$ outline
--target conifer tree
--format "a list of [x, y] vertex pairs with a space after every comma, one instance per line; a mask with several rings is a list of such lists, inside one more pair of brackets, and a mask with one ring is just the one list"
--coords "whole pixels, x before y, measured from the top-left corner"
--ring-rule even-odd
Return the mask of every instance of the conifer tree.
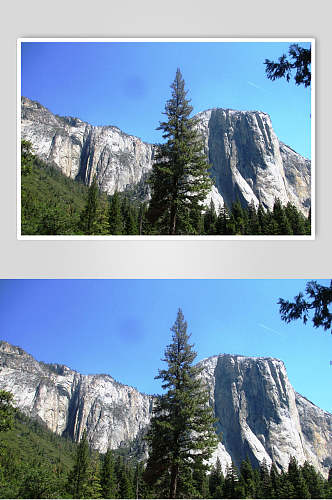
[[126, 466], [123, 466], [120, 472], [119, 483], [119, 498], [125, 499], [134, 498], [135, 498], [134, 487], [134, 486], [131, 480], [129, 472]]
[[219, 209], [219, 211], [216, 223], [216, 234], [219, 235], [224, 235], [229, 234], [227, 231], [227, 226], [229, 218], [229, 215], [228, 210], [226, 205], [224, 203], [224, 206]]
[[80, 226], [83, 234], [90, 235], [108, 234], [109, 228], [107, 217], [107, 210], [105, 198], [101, 197], [98, 186], [96, 176], [95, 176], [89, 188], [87, 201], [84, 209], [81, 214], [80, 221]]
[[172, 343], [166, 347], [164, 361], [168, 364], [168, 369], [159, 370], [158, 378], [163, 380], [162, 386], [166, 393], [158, 397], [154, 407], [150, 428], [147, 436], [150, 452], [145, 473], [146, 480], [152, 484], [156, 483], [159, 479], [168, 481], [169, 498], [177, 498], [181, 493], [181, 489], [186, 482], [184, 478], [188, 477], [188, 469], [208, 471], [209, 467], [206, 463], [217, 444], [217, 437], [214, 426], [215, 420], [211, 410], [208, 406], [208, 393], [198, 376], [201, 369], [192, 365], [197, 353], [193, 351], [193, 345], [189, 344], [190, 336], [187, 332], [187, 324], [180, 308], [176, 320], [172, 328]]
[[22, 141], [21, 139], [21, 175], [25, 176], [31, 173], [34, 158], [33, 150], [31, 142], [23, 139]]
[[125, 234], [125, 230], [121, 207], [121, 201], [118, 192], [115, 192], [111, 199], [110, 203], [109, 220], [110, 234], [115, 235], [120, 235]]
[[156, 161], [153, 167], [150, 182], [152, 194], [149, 210], [149, 218], [153, 224], [157, 223], [161, 232], [172, 235], [184, 233], [181, 225], [181, 216], [187, 207], [189, 210], [201, 208], [206, 196], [212, 185], [208, 172], [209, 165], [206, 157], [203, 152], [203, 143], [195, 127], [198, 121], [189, 117], [193, 109], [190, 103], [180, 69], [177, 69], [175, 78], [171, 86], [172, 96], [167, 102], [165, 108], [166, 121], [161, 122], [157, 130], [162, 130], [165, 143], [159, 145], [156, 156]]
[[285, 214], [290, 224], [292, 231], [293, 235], [303, 235], [307, 234], [307, 221], [301, 212], [293, 205], [289, 202], [288, 202], [285, 208]]
[[85, 493], [86, 498], [92, 498], [94, 499], [103, 497], [102, 492], [101, 480], [100, 473], [100, 463], [99, 456], [94, 456], [89, 465], [88, 470], [87, 479], [87, 483]]
[[240, 484], [239, 479], [239, 473], [236, 466], [232, 461], [232, 464], [227, 467], [226, 475], [224, 485], [224, 490], [223, 490], [225, 498], [243, 498], [245, 494], [244, 490], [243, 485]]
[[310, 498], [324, 498], [324, 482], [322, 476], [318, 473], [316, 471], [314, 467], [306, 461], [301, 469], [302, 475], [309, 490]]
[[204, 217], [204, 230], [205, 234], [210, 235], [216, 234], [217, 215], [216, 212], [214, 203], [212, 199], [211, 199], [209, 208], [206, 211]]
[[272, 487], [271, 482], [269, 469], [265, 457], [261, 463], [260, 462], [259, 473], [260, 478], [259, 491], [259, 497], [262, 498], [269, 498], [271, 494]]
[[294, 496], [290, 498], [302, 498], [300, 499], [310, 498], [308, 487], [303, 477], [302, 472], [298, 465], [295, 457], [291, 457], [288, 468], [288, 480], [292, 485], [294, 489]]
[[277, 234], [282, 235], [289, 235], [293, 234], [292, 228], [289, 220], [288, 220], [286, 212], [279, 199], [276, 199], [274, 204], [273, 211], [273, 216], [275, 220], [275, 221], [278, 225], [278, 230]]
[[211, 471], [209, 478], [209, 487], [210, 497], [215, 499], [222, 498], [223, 494], [224, 475], [223, 474], [221, 465], [219, 457], [218, 457], [216, 462], [214, 466]]
[[88, 477], [89, 473], [90, 457], [89, 448], [86, 431], [84, 430], [81, 440], [77, 448], [76, 456], [74, 465], [68, 477], [68, 489], [72, 494], [74, 498], [84, 498], [87, 492]]
[[251, 464], [248, 458], [241, 463], [240, 472], [240, 476], [242, 485], [243, 484], [246, 496], [246, 498], [255, 498], [256, 489], [255, 478], [254, 472]]
[[103, 458], [101, 474], [102, 497], [106, 499], [109, 498], [115, 498], [116, 492], [116, 480], [114, 466], [114, 459], [112, 451], [109, 449]]
[[249, 205], [247, 210], [248, 212], [248, 223], [247, 234], [250, 235], [260, 235], [262, 231], [260, 225], [258, 216], [256, 208], [253, 200], [252, 200]]
[[271, 488], [271, 497], [274, 498], [284, 498], [284, 496], [282, 492], [282, 482], [279, 474], [275, 464], [273, 462], [270, 470]]
[[12, 393], [4, 390], [0, 390], [0, 432], [12, 430], [14, 423], [14, 418], [16, 410], [13, 405], [14, 398]]

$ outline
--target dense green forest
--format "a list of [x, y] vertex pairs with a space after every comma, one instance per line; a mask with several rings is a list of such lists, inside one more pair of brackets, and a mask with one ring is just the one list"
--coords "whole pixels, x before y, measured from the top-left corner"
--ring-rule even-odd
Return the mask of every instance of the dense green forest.
[[[104, 455], [90, 450], [83, 438], [79, 445], [53, 433], [40, 424], [16, 412], [13, 429], [0, 432], [0, 498], [164, 498], [164, 493], [162, 484], [151, 487], [144, 480], [144, 462], [138, 461], [128, 449], [110, 451]], [[332, 470], [329, 480], [325, 480], [307, 463], [302, 466], [297, 465], [295, 459], [291, 459], [288, 472], [278, 473], [274, 467], [269, 471], [265, 464], [258, 468], [253, 468], [248, 460], [244, 461], [238, 469], [234, 464], [223, 474], [219, 462], [204, 476], [186, 478], [191, 498], [332, 498]], [[77, 479], [78, 463], [81, 471], [81, 488], [75, 496], [75, 472]], [[82, 461], [85, 447], [85, 457]]]
[[[168, 234], [168, 230], [164, 232], [158, 221], [152, 221], [149, 212], [148, 202], [140, 202], [141, 191], [140, 187], [110, 196], [100, 192], [95, 181], [89, 187], [67, 177], [58, 168], [46, 164], [32, 154], [30, 143], [22, 140], [21, 225], [21, 235], [149, 235]], [[238, 201], [234, 202], [230, 208], [225, 207], [217, 213], [212, 202], [205, 212], [197, 211], [196, 206], [193, 210], [181, 211], [181, 229], [177, 234], [192, 235], [310, 235], [310, 217], [306, 218], [292, 205], [282, 206], [279, 200], [276, 200], [272, 211], [266, 210], [261, 206], [256, 209], [253, 204], [244, 209]]]

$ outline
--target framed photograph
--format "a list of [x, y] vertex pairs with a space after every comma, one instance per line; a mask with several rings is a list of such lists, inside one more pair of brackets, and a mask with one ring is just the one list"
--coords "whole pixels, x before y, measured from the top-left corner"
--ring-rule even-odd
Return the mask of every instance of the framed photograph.
[[207, 38], [69, 39], [26, 38], [18, 40], [17, 134], [18, 138], [17, 239], [235, 239], [292, 239], [311, 240], [315, 238], [315, 135], [315, 40], [311, 38]]

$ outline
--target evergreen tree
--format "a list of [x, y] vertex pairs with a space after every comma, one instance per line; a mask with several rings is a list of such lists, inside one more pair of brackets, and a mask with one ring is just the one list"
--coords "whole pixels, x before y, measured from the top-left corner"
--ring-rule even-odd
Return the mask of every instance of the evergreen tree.
[[100, 470], [100, 462], [99, 455], [95, 454], [90, 461], [88, 469], [87, 478], [87, 482], [85, 492], [85, 496], [88, 498], [100, 498], [103, 496], [102, 493], [101, 479]]
[[131, 480], [130, 474], [128, 468], [125, 466], [123, 466], [120, 472], [119, 481], [119, 498], [124, 499], [135, 498], [135, 494], [134, 491], [135, 491], [133, 483]]
[[255, 476], [252, 466], [248, 458], [241, 463], [240, 472], [240, 478], [242, 485], [243, 483], [246, 498], [255, 498], [256, 491], [256, 487]]
[[232, 203], [231, 212], [231, 223], [233, 227], [234, 234], [238, 235], [242, 235], [246, 234], [247, 222], [247, 215], [245, 210], [243, 209], [239, 200], [236, 201]]
[[80, 442], [77, 449], [74, 466], [70, 473], [68, 477], [68, 489], [72, 494], [74, 498], [82, 498], [86, 497], [89, 474], [90, 457], [89, 448], [86, 431], [84, 431]]
[[317, 473], [314, 467], [306, 461], [301, 469], [302, 475], [309, 490], [310, 498], [324, 498], [324, 481], [321, 475]]
[[225, 204], [224, 203], [224, 207], [220, 207], [216, 223], [216, 234], [219, 235], [223, 235], [227, 234], [227, 222], [229, 218], [229, 216], [227, 208]]
[[143, 475], [144, 475], [144, 466], [143, 462], [137, 462], [134, 475], [133, 485], [135, 489], [135, 498], [149, 498], [149, 492], [147, 484], [145, 483]]
[[215, 206], [212, 199], [211, 199], [209, 208], [206, 211], [204, 215], [204, 230], [205, 234], [209, 235], [213, 235], [216, 234], [217, 215], [215, 210]]
[[0, 390], [0, 432], [7, 431], [13, 428], [14, 423], [15, 409], [13, 405], [13, 394], [4, 390]]
[[168, 369], [159, 370], [158, 378], [163, 380], [162, 386], [167, 392], [157, 398], [154, 408], [150, 427], [147, 437], [150, 449], [149, 457], [145, 474], [147, 481], [153, 484], [161, 477], [169, 481], [169, 498], [175, 498], [181, 494], [181, 483], [189, 468], [196, 471], [200, 469], [205, 471], [209, 468], [204, 461], [208, 460], [217, 444], [217, 438], [214, 426], [215, 421], [211, 409], [207, 406], [208, 394], [198, 376], [201, 369], [192, 365], [197, 353], [193, 351], [193, 345], [189, 344], [190, 335], [187, 334], [187, 325], [180, 309], [172, 329], [172, 343], [166, 348], [164, 361], [168, 364]]
[[105, 201], [100, 195], [98, 186], [96, 176], [95, 176], [89, 188], [88, 195], [85, 207], [81, 214], [80, 221], [80, 225], [82, 232], [86, 235], [90, 235], [107, 234], [109, 231], [109, 227], [107, 217]]
[[316, 280], [311, 280], [306, 284], [305, 293], [301, 292], [296, 296], [294, 298], [294, 302], [279, 298], [280, 310], [281, 319], [287, 323], [302, 318], [305, 325], [309, 318], [310, 310], [314, 311], [312, 318], [312, 323], [315, 328], [322, 327], [325, 331], [331, 329], [332, 323], [332, 314], [330, 311], [332, 300], [332, 279], [329, 286], [320, 285]]
[[206, 157], [203, 153], [203, 143], [195, 127], [197, 121], [189, 116], [193, 109], [186, 97], [185, 83], [178, 68], [175, 78], [171, 86], [173, 96], [167, 101], [164, 113], [167, 117], [167, 121], [161, 122], [158, 130], [163, 130], [163, 137], [167, 142], [159, 145], [150, 180], [152, 194], [149, 211], [149, 217], [152, 223], [157, 223], [161, 231], [172, 235], [183, 234], [183, 227], [181, 227], [181, 216], [187, 207], [190, 212], [201, 207], [212, 184], [208, 171], [209, 166]]
[[289, 202], [288, 202], [285, 208], [285, 214], [290, 224], [292, 230], [292, 234], [297, 235], [303, 235], [307, 234], [307, 221], [301, 212], [293, 205]]
[[112, 451], [109, 449], [103, 458], [102, 465], [101, 475], [101, 479], [102, 497], [106, 499], [109, 498], [115, 498], [116, 492], [116, 480], [114, 466], [114, 457]]
[[295, 457], [291, 457], [288, 468], [288, 480], [292, 485], [294, 489], [294, 496], [289, 498], [302, 498], [300, 499], [310, 498], [308, 487], [303, 477], [301, 470], [298, 465]]
[[297, 44], [291, 44], [289, 48], [289, 60], [285, 53], [279, 58], [278, 62], [271, 61], [267, 59], [265, 61], [267, 77], [273, 81], [276, 79], [285, 77], [288, 83], [291, 80], [292, 70], [296, 70], [294, 78], [296, 85], [304, 84], [305, 88], [311, 85], [311, 48], [308, 49], [301, 47]]
[[245, 498], [245, 493], [244, 489], [243, 484], [240, 483], [239, 478], [239, 472], [237, 468], [233, 462], [227, 468], [226, 475], [224, 485], [224, 498], [230, 498], [228, 499], [237, 498]]
[[23, 176], [28, 175], [32, 171], [34, 156], [31, 142], [26, 140], [21, 140], [21, 175]]
[[120, 235], [125, 234], [124, 222], [121, 207], [121, 201], [118, 192], [115, 192], [110, 201], [109, 222], [110, 234], [115, 235]]
[[274, 204], [273, 211], [273, 215], [274, 219], [278, 226], [278, 230], [277, 234], [282, 235], [289, 235], [293, 234], [292, 228], [284, 209], [279, 199], [276, 199]]
[[213, 498], [218, 499], [223, 498], [223, 494], [224, 476], [222, 470], [221, 464], [219, 459], [218, 457], [216, 463], [214, 466], [211, 471], [209, 478], [209, 486], [210, 498]]
[[266, 462], [265, 458], [264, 458], [260, 465], [259, 470], [260, 481], [259, 486], [259, 490], [258, 494], [260, 498], [270, 498], [271, 496], [271, 492], [272, 488], [269, 469]]
[[260, 224], [259, 219], [255, 205], [253, 200], [252, 200], [249, 205], [247, 210], [248, 214], [248, 221], [247, 234], [250, 235], [258, 235], [262, 234], [262, 230]]

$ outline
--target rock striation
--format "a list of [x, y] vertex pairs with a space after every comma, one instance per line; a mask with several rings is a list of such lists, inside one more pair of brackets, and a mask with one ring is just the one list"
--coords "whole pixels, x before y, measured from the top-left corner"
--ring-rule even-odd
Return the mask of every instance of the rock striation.
[[[217, 430], [221, 440], [211, 462], [219, 458], [224, 469], [233, 461], [237, 465], [248, 456], [255, 465], [264, 460], [270, 465], [273, 461], [280, 470], [287, 468], [290, 456], [295, 456], [300, 464], [307, 460], [326, 476], [332, 461], [332, 415], [322, 410], [294, 391], [288, 379], [283, 361], [271, 358], [258, 358], [221, 354], [200, 361], [202, 371], [201, 376], [209, 393], [209, 401], [218, 420]], [[153, 406], [153, 397], [142, 393], [131, 387], [121, 384], [108, 375], [83, 375], [62, 365], [38, 362], [23, 350], [2, 341], [0, 345], [0, 388], [13, 392], [17, 407], [26, 414], [43, 422], [53, 431], [79, 440], [85, 428], [92, 447], [104, 452], [110, 447], [130, 446], [133, 442], [142, 443], [142, 436], [149, 424]]]
[[[216, 207], [222, 206], [225, 201], [228, 206], [238, 198], [243, 205], [262, 203], [264, 207], [272, 209], [275, 198], [279, 198], [284, 205], [289, 201], [297, 206], [304, 214], [308, 213], [310, 206], [310, 192], [311, 162], [280, 142], [273, 130], [270, 118], [267, 114], [259, 111], [238, 111], [218, 108], [197, 113], [198, 129], [202, 136], [211, 167], [211, 174], [215, 181], [215, 185], [207, 200], [209, 204], [211, 197]], [[145, 143], [138, 138], [124, 133], [119, 128], [112, 126], [93, 126], [77, 118], [56, 116], [40, 104], [22, 96], [21, 107], [21, 134], [24, 139], [31, 141], [35, 152], [40, 158], [59, 167], [65, 175], [81, 180], [88, 185], [96, 174], [100, 188], [109, 194], [131, 188], [144, 181], [152, 167], [155, 153], [155, 145]]]
[[209, 161], [212, 166], [211, 175], [215, 178], [216, 186], [228, 207], [237, 197], [244, 206], [254, 202], [256, 208], [260, 202], [265, 208], [273, 208], [274, 201], [277, 197], [284, 205], [289, 201], [306, 214], [310, 207], [310, 178], [311, 162], [300, 155], [278, 140], [273, 128], [269, 115], [260, 111], [237, 111], [228, 109], [214, 108], [195, 115], [199, 122], [198, 127], [205, 140], [205, 148], [209, 156]]

